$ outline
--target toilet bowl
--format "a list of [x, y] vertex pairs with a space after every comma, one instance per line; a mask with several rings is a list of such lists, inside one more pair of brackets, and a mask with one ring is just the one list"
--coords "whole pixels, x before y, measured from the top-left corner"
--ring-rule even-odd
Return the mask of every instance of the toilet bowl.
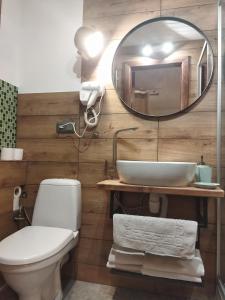
[[80, 181], [64, 179], [49, 179], [41, 182], [38, 193], [35, 205], [32, 226], [28, 226], [12, 234], [0, 242], [0, 270], [7, 283], [18, 295], [20, 300], [62, 300], [62, 294], [60, 272], [63, 259], [76, 245], [78, 241], [78, 230], [80, 226], [81, 203], [80, 196]]

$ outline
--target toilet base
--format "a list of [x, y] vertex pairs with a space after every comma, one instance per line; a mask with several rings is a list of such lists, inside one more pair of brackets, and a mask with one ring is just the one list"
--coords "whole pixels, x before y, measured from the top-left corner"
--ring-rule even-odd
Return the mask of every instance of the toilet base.
[[62, 291], [59, 291], [57, 295], [54, 300], [62, 300], [63, 299], [63, 295]]
[[45, 260], [32, 264], [17, 266], [4, 265], [0, 265], [0, 269], [4, 278], [6, 282], [18, 295], [20, 300], [62, 300], [63, 298], [61, 283], [61, 278], [60, 274], [61, 270], [61, 266], [64, 260], [64, 256], [76, 245], [77, 240], [73, 239], [71, 242], [58, 253], [52, 256]]
[[[60, 261], [43, 269], [27, 274], [20, 274], [20, 277], [17, 277], [12, 274], [3, 273], [4, 278], [8, 284], [18, 295], [20, 300], [62, 300], [62, 293], [60, 275]], [[27, 278], [29, 279], [27, 283]]]
[[[45, 299], [47, 300], [47, 298], [43, 298], [42, 295], [34, 295], [30, 296], [21, 296], [20, 295], [19, 300], [41, 300]], [[61, 300], [63, 299], [63, 295], [62, 292], [57, 293], [59, 294], [52, 300]]]

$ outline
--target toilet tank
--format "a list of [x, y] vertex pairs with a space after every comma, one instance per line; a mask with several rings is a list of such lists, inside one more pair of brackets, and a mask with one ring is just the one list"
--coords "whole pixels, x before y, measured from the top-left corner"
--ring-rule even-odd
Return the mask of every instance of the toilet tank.
[[46, 179], [41, 182], [39, 188], [33, 214], [32, 225], [41, 226], [57, 227], [62, 228], [71, 229], [72, 231], [76, 231], [80, 228], [81, 220], [81, 185], [78, 180], [68, 179]]

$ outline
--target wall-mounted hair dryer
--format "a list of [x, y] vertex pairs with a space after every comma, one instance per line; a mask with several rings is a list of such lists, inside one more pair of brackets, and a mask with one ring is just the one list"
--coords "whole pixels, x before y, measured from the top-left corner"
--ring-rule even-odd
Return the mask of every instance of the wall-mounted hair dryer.
[[[90, 81], [86, 82], [83, 82], [81, 87], [80, 94], [80, 100], [83, 105], [87, 107], [85, 112], [84, 115], [84, 119], [87, 126], [88, 127], [94, 127], [97, 125], [98, 121], [98, 117], [100, 114], [101, 102], [105, 92], [105, 88], [97, 82], [95, 81]], [[100, 96], [99, 107], [99, 111], [97, 114], [93, 107]]]
[[[100, 115], [101, 111], [101, 103], [105, 93], [105, 88], [95, 81], [89, 81], [87, 82], [83, 82], [81, 87], [80, 94], [80, 100], [83, 105], [87, 107], [84, 113], [84, 120], [86, 124], [86, 126], [81, 134], [79, 134], [76, 130], [76, 123], [74, 122], [68, 122], [61, 124], [57, 124], [57, 132], [60, 133], [68, 133], [68, 129], [70, 134], [71, 128], [69, 129], [65, 127], [69, 126], [72, 127], [72, 132], [78, 136], [79, 138], [83, 137], [88, 127], [94, 127], [97, 125], [98, 121], [98, 116]], [[93, 106], [94, 106], [98, 98], [100, 98], [99, 103], [98, 101], [99, 109], [97, 114], [96, 112]]]

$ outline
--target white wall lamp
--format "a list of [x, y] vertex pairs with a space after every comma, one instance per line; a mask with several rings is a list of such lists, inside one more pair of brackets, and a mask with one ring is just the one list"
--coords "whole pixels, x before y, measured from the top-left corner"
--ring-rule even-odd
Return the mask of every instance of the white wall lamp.
[[91, 59], [96, 57], [99, 56], [103, 49], [104, 45], [104, 41], [103, 34], [100, 32], [93, 29], [89, 27], [81, 26], [77, 31], [74, 38], [74, 43], [78, 50], [78, 53], [85, 59]]

